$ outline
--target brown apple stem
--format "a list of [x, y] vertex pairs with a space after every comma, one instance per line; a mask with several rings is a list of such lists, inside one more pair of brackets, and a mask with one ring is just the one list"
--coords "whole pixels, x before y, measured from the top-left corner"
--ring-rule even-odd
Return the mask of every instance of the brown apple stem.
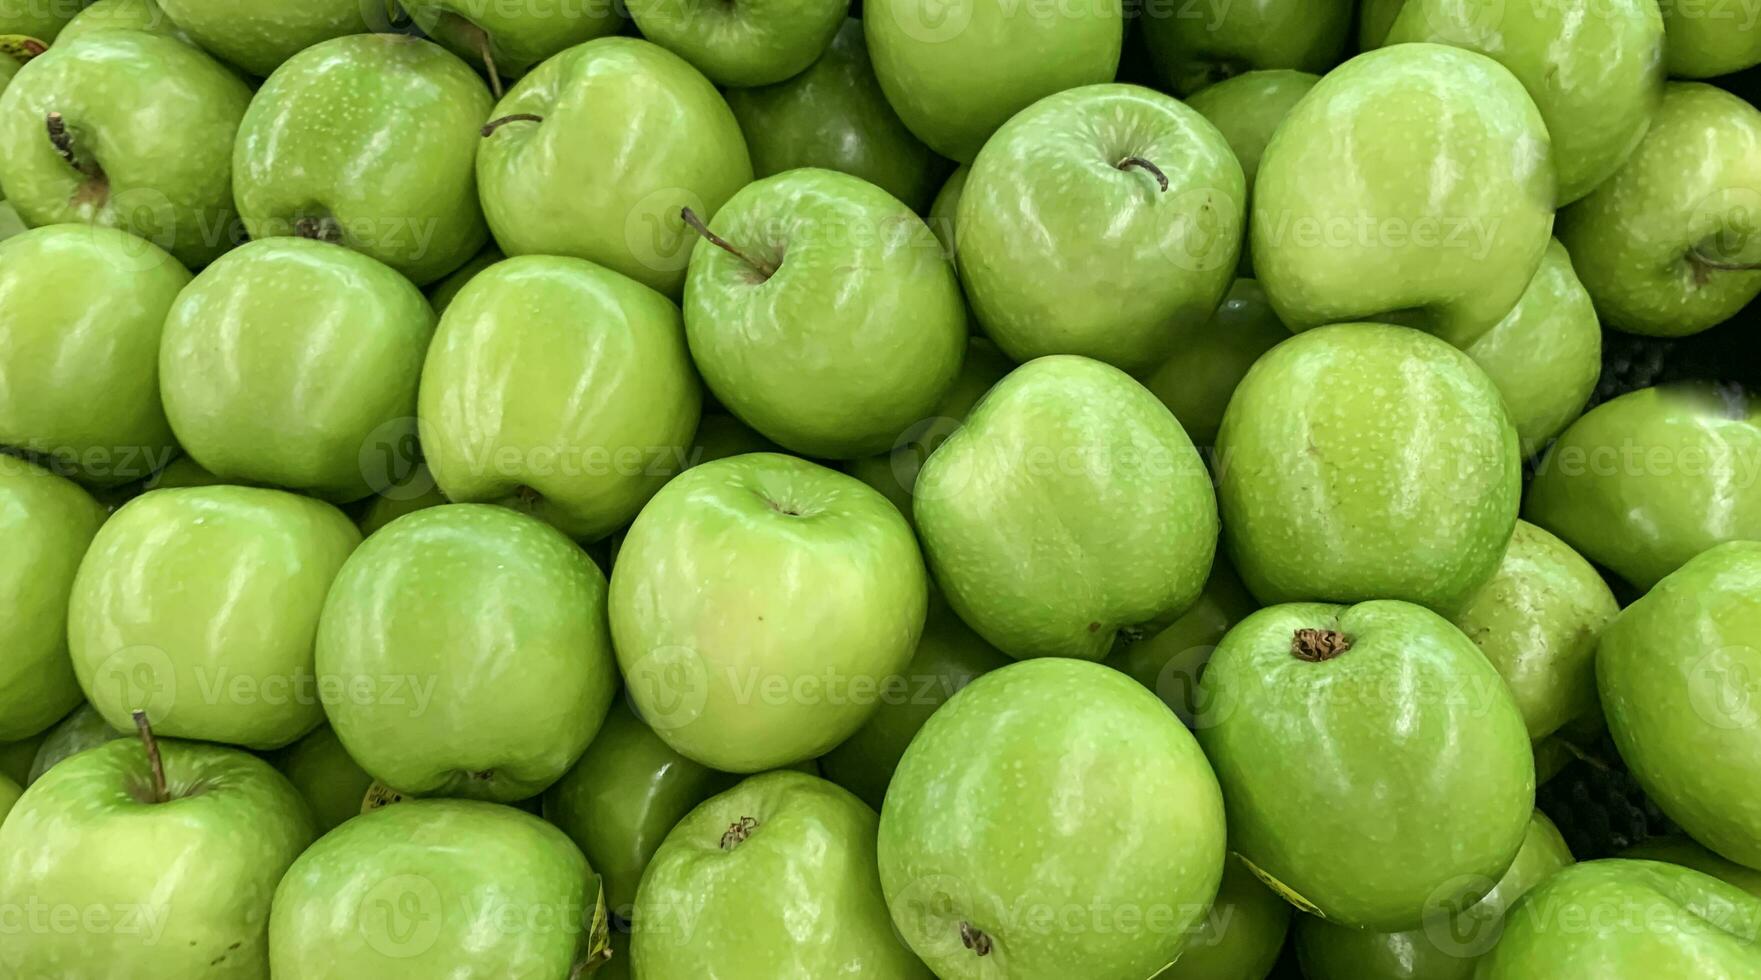
[[152, 779], [151, 787], [152, 795], [148, 802], [155, 804], [167, 803], [170, 798], [166, 781], [161, 753], [145, 711], [136, 710], [132, 714], [139, 736], [145, 748], [150, 764]]
[[102, 172], [95, 161], [82, 159], [76, 151], [74, 136], [67, 128], [63, 115], [56, 111], [50, 111], [45, 118], [46, 129], [50, 143], [67, 164], [89, 178], [101, 178]]
[[721, 837], [720, 846], [722, 850], [730, 851], [749, 838], [758, 826], [757, 820], [749, 816], [743, 816], [737, 821], [731, 824]]
[[503, 98], [504, 91], [492, 52], [487, 31], [478, 30], [479, 52], [487, 73], [489, 85], [494, 99], [498, 102]]
[[777, 267], [756, 259], [746, 254], [712, 231], [706, 225], [689, 207], [681, 208], [681, 217], [685, 224], [706, 240], [744, 262], [766, 279], [774, 275]]
[[1318, 629], [1297, 629], [1292, 636], [1291, 654], [1303, 662], [1318, 663], [1330, 660], [1351, 649], [1352, 642], [1349, 637], [1339, 631]]
[[309, 216], [302, 216], [293, 222], [293, 233], [300, 238], [337, 244], [342, 243], [342, 234], [333, 221]]
[[502, 127], [513, 122], [526, 122], [541, 123], [545, 120], [543, 116], [529, 113], [516, 113], [490, 121], [481, 128], [481, 136], [485, 138], [489, 137]]
[[962, 921], [959, 926], [959, 933], [963, 946], [972, 951], [979, 957], [987, 956], [992, 950], [992, 940], [986, 933], [973, 927], [970, 923]]
[[1135, 156], [1128, 156], [1115, 165], [1119, 170], [1125, 170], [1131, 167], [1138, 167], [1152, 174], [1157, 181], [1161, 192], [1169, 191], [1170, 183], [1164, 172], [1148, 160]]
[[1754, 271], [1761, 270], [1761, 264], [1751, 263], [1735, 263], [1713, 258], [1705, 253], [1700, 246], [1696, 245], [1688, 251], [1687, 258], [1693, 267], [1696, 284], [1704, 286], [1710, 279], [1710, 273], [1714, 271]]

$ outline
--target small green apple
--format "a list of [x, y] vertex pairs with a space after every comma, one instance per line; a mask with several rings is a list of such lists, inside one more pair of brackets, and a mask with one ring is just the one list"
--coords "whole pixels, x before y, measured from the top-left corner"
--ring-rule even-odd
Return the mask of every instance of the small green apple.
[[344, 564], [325, 604], [318, 628], [316, 660], [326, 713], [349, 755], [377, 779], [406, 794], [458, 796], [512, 803], [538, 794], [563, 775], [587, 747], [606, 715], [617, 680], [605, 621], [605, 578], [581, 548], [545, 523], [502, 507], [452, 503], [403, 516], [376, 533]]
[[1260, 160], [1250, 224], [1254, 270], [1281, 318], [1294, 329], [1401, 313], [1458, 346], [1470, 343], [1499, 322], [1520, 299], [1547, 249], [1556, 193], [1548, 130], [1522, 84], [1504, 67], [1480, 54], [1434, 44], [1401, 44], [1358, 56], [1325, 77], [1288, 113]]
[[1738, 3], [1708, 3], [1691, 0], [1660, 0], [1666, 39], [1666, 59], [1669, 76], [1676, 78], [1709, 78], [1731, 74], [1761, 63], [1761, 25], [1752, 6]]
[[427, 294], [437, 316], [442, 315], [463, 287], [483, 271], [502, 261], [505, 257], [497, 247], [492, 244], [487, 246], [460, 267], [428, 288]]
[[1104, 662], [1122, 671], [1159, 696], [1190, 727], [1202, 709], [1199, 699], [1200, 683], [1204, 669], [1216, 647], [1231, 628], [1259, 607], [1223, 556], [1216, 557], [1200, 599], [1164, 630], [1139, 638], [1122, 637]]
[[1620, 853], [1621, 858], [1657, 861], [1689, 868], [1713, 876], [1761, 898], [1761, 871], [1724, 859], [1684, 836], [1652, 838]]
[[1199, 920], [1176, 962], [1155, 976], [1153, 980], [1264, 980], [1271, 974], [1285, 943], [1292, 917], [1292, 907], [1260, 881], [1238, 857], [1227, 857], [1218, 894], [1209, 911]]
[[957, 247], [955, 225], [959, 203], [970, 169], [970, 164], [961, 164], [951, 173], [938, 191], [927, 213], [926, 221], [942, 246], [944, 252], [957, 267]]
[[[1320, 80], [1320, 76], [1290, 69], [1270, 69], [1248, 72], [1207, 87], [1185, 100], [1187, 104], [1211, 122], [1222, 134], [1242, 166], [1251, 205], [1251, 196], [1261, 159], [1276, 129], [1290, 111]], [[1251, 276], [1251, 252], [1244, 246], [1239, 266], [1242, 276]]]
[[497, 243], [507, 255], [542, 254], [584, 257], [676, 298], [682, 287], [694, 238], [682, 223], [681, 208], [710, 216], [752, 178], [751, 161], [737, 121], [713, 85], [685, 61], [655, 44], [634, 38], [614, 37], [585, 42], [548, 60], [516, 84], [494, 110], [478, 150], [477, 171], [484, 212]]
[[631, 0], [628, 12], [644, 36], [681, 56], [717, 85], [733, 88], [769, 85], [789, 79], [808, 69], [824, 53], [846, 16], [850, 0], [773, 0], [769, 2], [733, 4], [703, 0]]
[[0, 34], [25, 36], [49, 44], [56, 40], [61, 30], [79, 11], [86, 0], [0, 0]]
[[420, 444], [440, 490], [452, 501], [503, 502], [531, 512], [577, 538], [593, 542], [624, 526], [681, 464], [700, 415], [701, 391], [691, 363], [680, 313], [670, 300], [636, 281], [580, 258], [522, 255], [487, 268], [462, 289], [443, 315], [422, 371], [419, 396]]
[[705, 413], [701, 420], [694, 438], [688, 463], [693, 466], [733, 456], [756, 452], [781, 453], [782, 449], [731, 415]]
[[298, 53], [330, 39], [390, 28], [388, 7], [376, 0], [302, 0], [292, 4], [276, 0], [157, 0], [167, 16], [204, 49], [258, 77], [266, 77]]
[[915, 952], [942, 978], [1131, 980], [1153, 975], [1174, 961], [1217, 894], [1224, 866], [1224, 812], [1216, 781], [1192, 735], [1154, 695], [1110, 667], [1062, 658], [1046, 658], [1007, 666], [978, 678], [936, 711], [910, 744], [888, 789], [877, 842], [881, 879], [895, 926]]
[[1359, 51], [1367, 51], [1382, 47], [1388, 32], [1403, 6], [1406, 0], [1361, 0], [1359, 5], [1357, 35]]
[[692, 358], [718, 400], [751, 427], [790, 450], [810, 456], [849, 459], [889, 450], [907, 427], [930, 413], [957, 376], [968, 337], [959, 283], [925, 223], [897, 199], [861, 179], [826, 169], [799, 169], [758, 181], [737, 192], [705, 227], [694, 214], [686, 218], [703, 228], [689, 266], [682, 307]]
[[57, 726], [20, 740], [0, 743], [0, 774], [22, 786], [28, 784], [31, 765], [37, 751], [48, 735]]
[[1173, 355], [1145, 376], [1144, 385], [1165, 403], [1197, 445], [1206, 449], [1214, 446], [1221, 421], [1233, 393], [1252, 365], [1269, 350], [1290, 337], [1290, 332], [1278, 318], [1260, 285], [1253, 279], [1236, 279], [1220, 305], [1205, 321], [1182, 325]]
[[398, 0], [404, 11], [426, 35], [449, 48], [462, 59], [482, 64], [499, 94], [499, 77], [520, 78], [549, 57], [577, 44], [618, 32], [625, 24], [619, 5], [606, 0], [580, 0], [570, 3], [542, 4], [519, 4], [493, 0]]
[[407, 475], [380, 489], [357, 515], [356, 522], [364, 538], [398, 518], [406, 514], [451, 502], [440, 490], [436, 481], [425, 463], [417, 463]]
[[110, 725], [88, 701], [83, 703], [46, 733], [33, 755], [24, 785], [34, 784], [45, 773], [64, 760], [87, 750], [128, 736]]
[[155, 0], [97, 0], [84, 8], [68, 22], [57, 39], [57, 44], [64, 44], [93, 32], [118, 29], [137, 30], [168, 36], [193, 44], [193, 40], [172, 22]]
[[278, 753], [273, 762], [311, 807], [319, 834], [326, 833], [362, 812], [364, 800], [374, 781], [347, 753], [333, 729], [325, 724]]
[[1339, 62], [1351, 24], [1354, 4], [1349, 0], [1254, 0], [1248, 3], [1190, 3], [1177, 0], [1154, 0], [1143, 5], [1140, 18], [1143, 37], [1160, 71], [1177, 95], [1188, 95], [1247, 72], [1270, 69], [1295, 69], [1316, 74], [1327, 72]]

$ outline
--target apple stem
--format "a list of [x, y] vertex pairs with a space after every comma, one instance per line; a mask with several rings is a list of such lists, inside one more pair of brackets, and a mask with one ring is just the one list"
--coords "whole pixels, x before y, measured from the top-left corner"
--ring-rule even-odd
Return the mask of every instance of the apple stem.
[[97, 178], [102, 175], [101, 170], [94, 161], [82, 160], [76, 151], [73, 134], [68, 131], [63, 115], [56, 111], [51, 111], [45, 116], [46, 129], [50, 143], [58, 153], [71, 167], [90, 178]]
[[992, 950], [992, 941], [986, 933], [973, 927], [970, 923], [962, 921], [959, 926], [959, 933], [963, 946], [972, 951], [979, 957], [987, 956]]
[[1294, 632], [1290, 651], [1294, 657], [1305, 662], [1318, 663], [1330, 660], [1348, 651], [1352, 645], [1350, 637], [1338, 631], [1318, 629], [1299, 629]]
[[1761, 270], [1761, 264], [1749, 263], [1734, 263], [1712, 258], [1703, 251], [1697, 244], [1689, 250], [1687, 258], [1694, 269], [1696, 285], [1704, 286], [1709, 280], [1711, 271], [1754, 271]]
[[161, 753], [145, 711], [136, 710], [132, 714], [139, 736], [144, 746], [150, 763], [152, 778], [152, 797], [149, 803], [160, 804], [168, 802], [170, 797], [168, 792]]
[[1157, 181], [1161, 191], [1166, 192], [1170, 187], [1170, 181], [1162, 170], [1154, 164], [1147, 160], [1136, 156], [1127, 156], [1116, 165], [1116, 169], [1125, 170], [1131, 167], [1137, 167], [1145, 170], [1152, 174]]
[[681, 208], [681, 217], [685, 224], [710, 243], [738, 258], [760, 274], [761, 278], [768, 279], [776, 273], [776, 266], [758, 260], [744, 253], [733, 245], [710, 230], [704, 222], [689, 207]]
[[480, 56], [485, 67], [490, 88], [494, 98], [498, 103], [503, 97], [504, 91], [491, 49], [488, 33], [479, 29], [478, 34]]
[[481, 136], [486, 138], [492, 135], [503, 126], [515, 122], [526, 122], [541, 123], [545, 120], [543, 116], [529, 113], [516, 113], [490, 121], [481, 128]]

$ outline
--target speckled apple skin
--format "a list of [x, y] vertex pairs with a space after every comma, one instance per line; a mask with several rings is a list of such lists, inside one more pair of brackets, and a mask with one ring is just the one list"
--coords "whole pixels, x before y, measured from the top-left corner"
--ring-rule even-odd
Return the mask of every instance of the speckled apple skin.
[[1176, 962], [1155, 976], [1154, 980], [1266, 980], [1282, 952], [1293, 917], [1293, 907], [1266, 886], [1238, 858], [1228, 857], [1215, 904], [1197, 925]]
[[1234, 390], [1251, 367], [1261, 356], [1291, 335], [1269, 306], [1262, 288], [1252, 279], [1236, 279], [1220, 305], [1202, 322], [1184, 325], [1180, 331], [1178, 348], [1167, 360], [1143, 377], [1143, 383], [1168, 406], [1197, 446], [1214, 447], [1220, 423]]
[[[1666, 37], [1666, 65], [1671, 78], [1710, 78], [1737, 72], [1761, 62], [1761, 20], [1745, 16], [1706, 16], [1691, 5], [1672, 4], [1662, 6]], [[1728, 13], [1736, 13], [1743, 8], [1728, 8]]]
[[914, 506], [917, 525], [935, 579], [958, 614], [990, 643], [1014, 657], [1069, 656], [1097, 661], [1108, 654], [1120, 629], [1163, 627], [1197, 600], [1212, 562], [1217, 534], [1216, 502], [1207, 470], [1180, 425], [1156, 397], [1117, 368], [1077, 355], [1043, 357], [1014, 370], [990, 391], [956, 432], [927, 461], [917, 479]]
[[1400, 599], [1450, 612], [1494, 573], [1517, 519], [1521, 482], [1517, 436], [1495, 385], [1464, 353], [1417, 330], [1380, 324], [1342, 324], [1304, 332], [1262, 356], [1237, 387], [1219, 429], [1216, 460], [1225, 543], [1241, 579], [1262, 602]]
[[694, 0], [634, 0], [628, 4], [630, 14], [643, 36], [680, 55], [720, 87], [748, 87], [770, 85], [790, 79], [809, 69], [829, 45], [845, 19], [851, 0], [753, 0], [738, 5]]
[[302, 0], [298, 3], [217, 4], [212, 0], [157, 0], [164, 12], [205, 50], [260, 77], [268, 76], [281, 64], [298, 53], [329, 39], [366, 33], [383, 27], [369, 22], [368, 16], [380, 8], [362, 0]]
[[[1142, 980], [1173, 962], [1218, 891], [1224, 864], [1224, 816], [1216, 779], [1192, 735], [1156, 696], [1110, 667], [1065, 658], [1050, 658], [1009, 665], [977, 679], [934, 713], [905, 753], [883, 806], [878, 849], [882, 882], [894, 923], [916, 953], [944, 980]], [[961, 922], [989, 937], [990, 950], [981, 957], [961, 940]]]
[[[1221, 784], [1229, 813], [1229, 845], [1298, 906], [1341, 925], [1390, 931], [1413, 928], [1443, 904], [1480, 899], [1507, 869], [1520, 847], [1533, 807], [1535, 783], [1532, 753], [1521, 715], [1496, 670], [1460, 632], [1436, 614], [1408, 602], [1374, 601], [1350, 607], [1300, 602], [1259, 610], [1236, 626], [1219, 645], [1203, 675], [1198, 734]], [[1343, 632], [1351, 647], [1329, 660], [1311, 663], [1293, 655], [1293, 636], [1300, 628]]]
[[625, 25], [620, 6], [610, 3], [513, 4], [485, 0], [400, 0], [400, 5], [419, 28], [470, 64], [481, 64], [485, 40], [498, 73], [509, 78], [521, 77], [542, 61], [576, 44], [617, 32]]

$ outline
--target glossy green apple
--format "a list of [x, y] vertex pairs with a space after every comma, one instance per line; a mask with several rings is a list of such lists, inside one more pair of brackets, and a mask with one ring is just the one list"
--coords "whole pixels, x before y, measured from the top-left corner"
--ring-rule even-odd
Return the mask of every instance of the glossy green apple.
[[1458, 907], [1482, 898], [1517, 855], [1535, 801], [1533, 758], [1520, 711], [1492, 664], [1457, 629], [1431, 611], [1407, 602], [1378, 600], [1349, 606], [1294, 602], [1255, 612], [1230, 631], [1211, 658], [1202, 678], [1198, 733], [1222, 787], [1229, 815], [1229, 846], [1296, 907], [1348, 927], [1388, 931], [1414, 928], [1437, 907]]
[[1200, 681], [1207, 662], [1227, 631], [1259, 607], [1223, 556], [1217, 556], [1199, 600], [1170, 625], [1156, 633], [1140, 637], [1122, 635], [1104, 662], [1126, 673], [1157, 694], [1187, 725], [1192, 725], [1202, 708], [1199, 701]]
[[1259, 284], [1253, 279], [1236, 279], [1220, 305], [1206, 320], [1181, 325], [1173, 354], [1145, 376], [1144, 385], [1165, 403], [1197, 445], [1207, 449], [1214, 446], [1222, 417], [1237, 386], [1255, 362], [1270, 349], [1290, 337], [1290, 332], [1277, 317]]
[[292, 488], [344, 503], [386, 487], [404, 473], [387, 471], [375, 455], [414, 429], [418, 380], [436, 318], [425, 297], [402, 275], [370, 257], [334, 244], [298, 238], [270, 238], [247, 243], [204, 270], [179, 296], [166, 320], [159, 356], [160, 388], [166, 413], [181, 446], [207, 470], [225, 479]]
[[[990, 643], [1017, 659], [1042, 656], [1105, 657], [1120, 632], [1161, 628], [1197, 601], [1212, 561], [1218, 529], [1215, 496], [1202, 460], [1172, 414], [1151, 393], [1116, 368], [1081, 356], [1043, 357], [1021, 367], [999, 382], [924, 465], [915, 487], [914, 514], [932, 571], [954, 610]], [[1059, 529], [1051, 543], [1041, 533], [1048, 524]]]
[[54, 41], [65, 26], [81, 9], [85, 0], [0, 0], [0, 34], [12, 34], [32, 38], [48, 44]]
[[1724, 859], [1684, 836], [1652, 838], [1620, 853], [1621, 858], [1657, 861], [1689, 868], [1723, 880], [1761, 898], [1761, 871]]
[[429, 287], [426, 293], [437, 315], [442, 315], [463, 287], [483, 271], [502, 261], [506, 257], [492, 244], [487, 246], [463, 265]]
[[906, 668], [923, 627], [927, 600], [927, 577], [910, 527], [883, 496], [851, 477], [793, 457], [757, 452], [692, 467], [663, 487], [633, 523], [618, 554], [611, 582], [610, 614], [613, 639], [633, 707], [671, 747], [697, 762], [729, 772], [754, 772], [817, 757], [852, 734], [874, 712], [885, 678]]
[[845, 18], [850, 0], [775, 0], [737, 5], [706, 0], [631, 0], [628, 12], [644, 36], [679, 55], [718, 85], [733, 88], [770, 85], [793, 77], [808, 69], [828, 47]]
[[347, 751], [367, 772], [397, 790], [418, 795], [449, 795], [509, 802], [537, 795], [563, 775], [587, 747], [606, 715], [617, 681], [605, 620], [605, 578], [581, 548], [543, 522], [498, 506], [454, 504], [424, 509], [394, 521], [365, 542], [339, 572], [319, 624], [316, 661], [320, 676], [339, 679], [323, 691], [326, 713]]
[[699, 805], [666, 836], [643, 877], [636, 904], [630, 955], [637, 977], [715, 977], [733, 980], [850, 975], [888, 980], [929, 977], [929, 973], [902, 943], [890, 925], [875, 864], [876, 813], [847, 791], [824, 780], [791, 770], [756, 775]]
[[1240, 382], [1225, 414], [1216, 440], [1219, 494], [1228, 553], [1250, 589], [1262, 602], [1399, 598], [1449, 612], [1493, 574], [1517, 518], [1521, 475], [1516, 435], [1494, 384], [1465, 354], [1417, 330], [1381, 324], [1340, 324], [1300, 334], [1264, 355]]
[[129, 736], [111, 726], [91, 703], [83, 703], [60, 722], [46, 732], [32, 759], [24, 785], [30, 785], [60, 762], [91, 748]]
[[525, 256], [503, 261], [479, 274], [459, 293], [442, 318], [422, 372], [419, 407], [422, 452], [442, 492], [453, 501], [501, 501], [528, 510], [579, 539], [595, 541], [625, 525], [680, 465], [699, 418], [702, 393], [691, 364], [679, 311], [669, 300], [638, 282], [580, 258]]
[[193, 40], [172, 22], [155, 0], [97, 0], [84, 8], [69, 21], [57, 39], [57, 43], [64, 44], [92, 32], [117, 29], [140, 30], [172, 37], [194, 44]]
[[1686, 562], [1626, 609], [1603, 632], [1596, 655], [1596, 672], [1604, 716], [1623, 760], [1652, 800], [1695, 840], [1730, 860], [1761, 869], [1761, 813], [1750, 804], [1750, 791], [1761, 776], [1761, 655], [1755, 644], [1761, 620], [1755, 597], [1761, 590], [1761, 542], [1743, 541], [1721, 544]]
[[1669, 75], [1675, 78], [1709, 78], [1730, 74], [1761, 63], [1761, 23], [1752, 7], [1742, 4], [1696, 3], [1691, 0], [1660, 0], [1666, 37], [1666, 62]]
[[977, 679], [932, 715], [901, 759], [882, 812], [878, 850], [882, 882], [895, 925], [913, 950], [942, 978], [982, 978], [1126, 980], [1151, 976], [1174, 961], [1216, 895], [1224, 865], [1224, 815], [1215, 779], [1192, 735], [1154, 695], [1110, 667], [1062, 658], [1048, 658], [1006, 666]]
[[65, 761], [30, 787], [0, 827], [0, 904], [15, 917], [0, 934], [0, 961], [17, 980], [203, 977], [255, 980], [269, 976], [267, 928], [272, 895], [284, 871], [316, 835], [311, 815], [293, 787], [268, 764], [246, 752], [220, 746], [167, 740], [156, 744], [163, 780], [139, 740], [118, 740]]
[[1117, 0], [1067, 4], [1021, 4], [996, 0], [874, 0], [863, 5], [864, 27], [877, 78], [887, 98], [907, 127], [937, 153], [962, 163], [971, 162], [990, 134], [1018, 111], [1048, 95], [1074, 87], [1113, 81], [1123, 45], [1123, 5]]
[[1516, 858], [1488, 894], [1464, 910], [1441, 908], [1418, 929], [1396, 932], [1350, 929], [1307, 915], [1298, 920], [1296, 943], [1306, 980], [1471, 980], [1476, 959], [1498, 941], [1505, 913], [1515, 901], [1548, 877], [1574, 861], [1556, 826], [1539, 810], [1534, 811]]
[[1112, 84], [1077, 88], [1050, 96], [1021, 111], [996, 131], [977, 156], [962, 192], [957, 216], [960, 277], [980, 325], [1004, 352], [1019, 362], [1049, 354], [1078, 354], [1103, 360], [1136, 375], [1151, 370], [1178, 349], [1181, 327], [1203, 322], [1228, 291], [1239, 256], [1247, 194], [1242, 169], [1215, 126], [1171, 96], [1135, 86]]
[[1271, 974], [1284, 946], [1292, 917], [1292, 907], [1261, 882], [1238, 857], [1227, 857], [1218, 894], [1205, 916], [1192, 928], [1191, 935], [1176, 962], [1155, 976], [1154, 980], [1263, 980]]
[[481, 79], [464, 63], [435, 44], [405, 35], [375, 34], [339, 38], [314, 46], [289, 59], [260, 89], [240, 127], [233, 165], [239, 211], [253, 238], [295, 235], [341, 243], [387, 264], [420, 285], [436, 281], [469, 260], [487, 241], [487, 230], [478, 201], [474, 160], [493, 101]]
[[907, 129], [887, 102], [874, 75], [860, 21], [848, 17], [813, 66], [784, 81], [761, 87], [728, 90], [725, 98], [739, 122], [752, 156], [754, 173], [759, 179], [804, 166], [847, 172], [879, 187], [921, 214], [935, 195], [948, 166]]
[[1250, 71], [1272, 69], [1294, 69], [1317, 74], [1325, 73], [1339, 62], [1350, 28], [1354, 6], [1351, 0], [1254, 0], [1232, 3], [1184, 3], [1177, 0], [1151, 0], [1142, 7], [1141, 24], [1144, 39], [1159, 69], [1176, 94], [1187, 95]]
[[68, 613], [68, 639], [74, 667], [87, 696], [114, 728], [127, 729], [134, 710], [147, 710], [160, 733], [264, 749], [284, 746], [314, 729], [324, 717], [313, 667], [313, 645], [321, 608], [342, 563], [361, 539], [354, 525], [336, 508], [310, 498], [275, 490], [220, 486], [152, 490], [124, 506], [99, 530], [75, 578]]
[[942, 184], [935, 197], [926, 216], [926, 221], [948, 257], [957, 264], [957, 254], [955, 228], [958, 207], [971, 166], [964, 164], [957, 167]]
[[1524, 503], [1524, 518], [1552, 532], [1590, 560], [1609, 569], [1642, 591], [1712, 545], [1729, 540], [1761, 540], [1761, 402], [1736, 390], [1692, 385], [1641, 389], [1598, 406], [1569, 426], [1540, 462]]
[[294, 862], [276, 889], [269, 923], [269, 966], [276, 980], [421, 980], [442, 976], [458, 980], [581, 976], [594, 952], [594, 936], [605, 924], [597, 917], [595, 872], [565, 834], [534, 816], [509, 807], [471, 800], [410, 800], [365, 813], [323, 837]]
[[851, 736], [821, 757], [819, 764], [825, 777], [858, 795], [871, 806], [879, 809], [895, 770], [908, 745], [938, 707], [979, 676], [1012, 662], [1007, 656], [988, 644], [941, 603], [933, 604], [912, 659], [904, 669], [884, 682], [874, 714]]
[[959, 282], [925, 223], [896, 198], [859, 178], [829, 170], [801, 169], [758, 181], [736, 193], [708, 224], [709, 234], [693, 251], [682, 304], [692, 358], [717, 400], [754, 429], [792, 451], [817, 457], [856, 458], [890, 449], [907, 427], [932, 412], [957, 375], [968, 338]]
[[167, 15], [205, 50], [259, 77], [266, 77], [297, 53], [330, 39], [389, 28], [388, 8], [374, 0], [299, 0], [298, 4], [277, 0], [157, 0]]
[[1452, 45], [1489, 56], [1510, 70], [1530, 93], [1551, 135], [1560, 205], [1582, 198], [1619, 168], [1641, 140], [1661, 99], [1664, 81], [1664, 23], [1654, 0], [1568, 0], [1546, 3], [1476, 3], [1465, 0], [1413, 0], [1403, 5], [1384, 43], [1428, 42]]
[[686, 62], [657, 45], [633, 38], [615, 37], [586, 42], [551, 58], [515, 85], [493, 110], [494, 119], [478, 149], [477, 170], [484, 211], [497, 243], [507, 255], [544, 254], [584, 257], [672, 296], [678, 296], [695, 239], [682, 222], [681, 208], [689, 207], [706, 220], [753, 177], [750, 158], [737, 121], [714, 86]]
[[252, 92], [238, 77], [200, 51], [170, 37], [138, 31], [102, 31], [52, 49], [27, 63], [0, 97], [0, 180], [8, 198], [29, 226], [78, 221], [123, 229], [159, 244], [191, 268], [205, 264], [232, 246], [239, 238], [233, 198], [232, 145]]
[[[1187, 99], [1186, 103], [1217, 127], [1242, 166], [1250, 201], [1261, 158], [1278, 126], [1298, 101], [1320, 81], [1320, 75], [1289, 69], [1269, 69], [1248, 72], [1207, 87]], [[1251, 250], [1243, 247], [1240, 266], [1243, 275], [1251, 275]]]
[[284, 749], [273, 761], [306, 801], [312, 811], [319, 834], [326, 833], [362, 812], [364, 800], [374, 781], [347, 753], [333, 730], [326, 724]]
[[1761, 111], [1734, 94], [1700, 83], [1670, 83], [1643, 141], [1614, 176], [1559, 216], [1559, 238], [1571, 253], [1577, 271], [1605, 324], [1622, 331], [1657, 336], [1684, 336], [1707, 329], [1733, 316], [1761, 291], [1761, 239], [1756, 238], [1755, 216], [1761, 203]]
[[1502, 66], [1477, 53], [1433, 44], [1403, 44], [1360, 55], [1325, 77], [1290, 111], [1261, 158], [1250, 223], [1254, 269], [1279, 315], [1293, 329], [1399, 313], [1457, 345], [1469, 344], [1499, 322], [1519, 300], [1543, 258], [1551, 229], [1556, 188], [1547, 128], [1521, 83]]
[[363, 536], [369, 535], [403, 515], [450, 502], [438, 485], [425, 463], [418, 463], [406, 476], [393, 482], [374, 495], [355, 518]]
[[1565, 868], [1533, 889], [1509, 911], [1500, 941], [1478, 965], [1477, 980], [1651, 980], [1662, 977], [1694, 977], [1706, 980], [1737, 980], [1761, 974], [1761, 950], [1755, 933], [1761, 920], [1761, 899], [1698, 871], [1650, 861], [1597, 860]]
[[34, 464], [0, 454], [0, 539], [7, 543], [0, 555], [0, 592], [8, 596], [10, 613], [0, 627], [0, 741], [17, 741], [43, 731], [80, 703], [81, 695], [68, 652], [66, 625], [69, 597], [80, 560], [107, 515], [102, 506], [76, 484]]
[[7, 87], [23, 63], [9, 51], [0, 51], [0, 93]]
[[519, 78], [543, 61], [576, 44], [618, 32], [625, 22], [617, 4], [595, 0], [551, 4], [509, 3], [498, 0], [399, 0], [401, 7], [424, 33], [470, 63], [484, 65], [486, 72], [508, 78]]

